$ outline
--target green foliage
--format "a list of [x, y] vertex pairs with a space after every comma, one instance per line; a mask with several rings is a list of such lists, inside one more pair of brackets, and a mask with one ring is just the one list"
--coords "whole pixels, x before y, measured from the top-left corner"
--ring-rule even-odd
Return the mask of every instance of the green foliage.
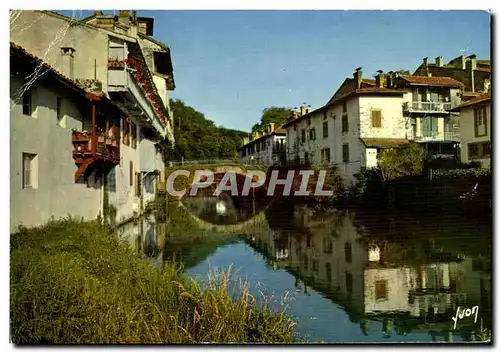
[[252, 132], [258, 131], [264, 129], [271, 123], [275, 123], [276, 127], [280, 126], [285, 123], [289, 119], [292, 114], [293, 110], [283, 107], [270, 107], [263, 110], [263, 112], [260, 123], [256, 123], [252, 128]]
[[248, 284], [242, 283], [236, 297], [228, 291], [228, 275], [223, 275], [210, 281], [203, 291], [196, 282], [183, 276], [178, 266], [172, 263], [165, 264], [163, 271], [159, 271], [150, 264], [135, 257], [131, 249], [113, 235], [107, 234], [97, 222], [85, 222], [68, 219], [48, 223], [46, 226], [29, 229], [24, 228], [17, 234], [11, 235], [10, 302], [11, 334], [13, 343], [66, 343], [79, 344], [241, 342], [291, 342], [293, 338], [293, 323], [282, 313], [273, 313], [270, 309], [256, 305], [256, 300], [248, 291]]
[[378, 154], [379, 171], [381, 176], [384, 181], [391, 180], [406, 176], [414, 175], [418, 175], [422, 173], [424, 167], [425, 157], [425, 151], [418, 143], [411, 143], [408, 147], [398, 148], [393, 148], [380, 151]]
[[175, 121], [174, 133], [175, 139], [175, 144], [174, 148], [168, 147], [167, 158], [170, 160], [196, 160], [234, 158], [237, 156], [237, 150], [243, 143], [243, 138], [247, 136], [245, 132], [216, 126], [213, 121], [206, 119], [204, 115], [193, 108], [185, 105], [181, 100], [171, 100], [170, 104], [174, 113]]

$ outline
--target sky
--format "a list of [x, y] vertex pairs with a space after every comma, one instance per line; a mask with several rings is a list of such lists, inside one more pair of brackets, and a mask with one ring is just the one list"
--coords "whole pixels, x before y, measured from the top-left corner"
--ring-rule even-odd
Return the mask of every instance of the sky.
[[[372, 78], [377, 70], [389, 71], [402, 69], [414, 71], [426, 56], [432, 63], [437, 56], [443, 56], [445, 63], [460, 55], [476, 54], [479, 59], [490, 59], [490, 13], [483, 11], [317, 11], [180, 11], [176, 10], [138, 11], [138, 15], [153, 16], [155, 20], [153, 37], [163, 42], [171, 48], [176, 86], [170, 98], [179, 99], [201, 112], [209, 119], [224, 127], [249, 131], [252, 125], [259, 121], [264, 108], [274, 106], [297, 107], [305, 102], [315, 109], [326, 103], [346, 77], [351, 77], [357, 67], [362, 67], [363, 77]], [[92, 11], [77, 11], [77, 17], [90, 15]], [[71, 11], [60, 11], [70, 16]]]

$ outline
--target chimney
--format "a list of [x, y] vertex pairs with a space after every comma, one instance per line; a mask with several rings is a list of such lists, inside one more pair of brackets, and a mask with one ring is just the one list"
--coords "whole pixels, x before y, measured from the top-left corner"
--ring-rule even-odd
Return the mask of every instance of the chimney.
[[94, 10], [93, 13], [94, 16], [102, 16], [103, 14], [103, 12], [99, 10]]
[[384, 86], [385, 76], [382, 70], [378, 70], [377, 72], [378, 74], [376, 76], [376, 84], [377, 88], [383, 88]]
[[272, 133], [275, 129], [275, 123], [270, 123], [269, 126], [269, 133]]
[[436, 66], [441, 67], [443, 66], [443, 58], [442, 56], [438, 56], [437, 58], [436, 56], [435, 62]]
[[477, 69], [477, 65], [476, 56], [472, 55], [467, 58], [466, 65], [466, 69], [469, 74], [470, 79], [471, 83], [471, 88], [472, 92], [476, 92], [477, 90], [475, 86], [475, 76], [473, 71]]
[[118, 21], [121, 24], [128, 25], [126, 26], [130, 25], [130, 14], [129, 10], [119, 10]]
[[423, 64], [426, 68], [428, 65], [428, 57], [424, 57], [426, 58], [423, 58]]
[[360, 89], [361, 88], [362, 78], [362, 67], [358, 67], [355, 71], [353, 75], [355, 83], [356, 83], [356, 89]]
[[393, 88], [393, 78], [394, 74], [393, 71], [389, 71], [387, 75], [386, 76], [386, 87], [389, 88]]
[[301, 105], [300, 108], [300, 116], [302, 116], [306, 114], [306, 107], [305, 103]]

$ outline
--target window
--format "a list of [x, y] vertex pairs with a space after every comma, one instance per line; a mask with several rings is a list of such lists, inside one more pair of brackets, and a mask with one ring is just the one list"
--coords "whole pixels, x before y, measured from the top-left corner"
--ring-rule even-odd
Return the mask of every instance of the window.
[[344, 145], [343, 143], [343, 150], [342, 148], [343, 156], [343, 162], [349, 162], [349, 146], [346, 142]]
[[347, 115], [343, 115], [342, 118], [342, 133], [347, 133], [349, 129], [348, 122], [348, 117]]
[[37, 155], [29, 153], [23, 153], [22, 158], [23, 156], [23, 177], [22, 181], [24, 189], [32, 189], [37, 188], [36, 171], [36, 160]]
[[468, 144], [468, 159], [489, 158], [491, 155], [491, 142], [483, 142], [479, 143], [472, 143]]
[[347, 113], [347, 109], [346, 102], [343, 102], [342, 107], [342, 113], [345, 114]]
[[22, 96], [22, 113], [25, 115], [31, 115], [32, 113], [32, 93], [31, 89], [29, 89], [25, 91]]
[[353, 278], [351, 273], [346, 272], [346, 278], [345, 276], [346, 286], [346, 290], [349, 294], [350, 293], [352, 292], [353, 282]]
[[315, 139], [316, 141], [316, 132], [315, 128], [311, 128], [309, 131], [309, 139], [314, 141]]
[[328, 138], [328, 121], [324, 121], [323, 124], [323, 138]]
[[352, 246], [350, 242], [346, 242], [345, 245], [345, 260], [347, 263], [351, 263], [352, 261]]
[[474, 109], [474, 121], [475, 137], [479, 137], [486, 136], [487, 134], [486, 110], [486, 107], [482, 107], [480, 108]]
[[332, 254], [333, 250], [333, 244], [332, 240], [328, 235], [324, 235], [323, 238], [323, 247], [324, 253], [328, 254]]
[[63, 103], [62, 105], [63, 100], [61, 97], [57, 97], [56, 108], [57, 124], [62, 127], [65, 127], [64, 115], [62, 109]]
[[305, 129], [302, 129], [301, 132], [301, 142], [304, 143], [305, 143], [306, 139], [306, 133]]
[[304, 271], [308, 271], [308, 265], [309, 263], [307, 254], [304, 254], [303, 260], [304, 262]]
[[133, 163], [134, 162], [130, 161], [129, 166], [129, 176], [130, 186], [133, 186], [134, 184], [134, 174]]
[[378, 300], [386, 300], [387, 298], [388, 291], [387, 290], [387, 281], [385, 280], [379, 280], [375, 281], [375, 299]]
[[317, 275], [319, 272], [319, 264], [318, 260], [313, 260], [312, 267], [313, 273], [314, 271]]
[[293, 127], [295, 132], [296, 130], [297, 132], [297, 126], [295, 123]]
[[381, 110], [373, 110], [372, 109], [371, 114], [372, 127], [377, 128], [383, 127], [382, 126], [382, 121]]
[[326, 120], [327, 118], [327, 112], [325, 109], [323, 112], [323, 120]]
[[330, 283], [332, 278], [332, 267], [331, 263], [327, 262], [326, 264], [325, 262], [325, 268], [326, 276], [328, 283]]
[[307, 125], [310, 126], [311, 124], [311, 118], [308, 118], [307, 121]]
[[74, 57], [75, 49], [70, 47], [62, 47], [61, 50], [61, 54], [63, 58], [63, 66], [65, 66], [68, 71], [67, 72], [70, 79], [74, 79]]
[[305, 163], [308, 163], [309, 161], [309, 154], [310, 153], [306, 152], [304, 154]]
[[330, 148], [326, 148], [321, 150], [321, 157], [322, 163], [329, 163], [330, 161]]

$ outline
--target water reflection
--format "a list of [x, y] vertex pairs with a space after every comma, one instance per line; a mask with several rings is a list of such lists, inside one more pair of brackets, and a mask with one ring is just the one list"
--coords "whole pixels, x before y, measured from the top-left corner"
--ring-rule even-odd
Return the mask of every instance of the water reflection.
[[167, 226], [165, 222], [158, 222], [159, 217], [158, 217], [153, 213], [149, 215], [133, 221], [121, 226], [117, 231], [121, 240], [129, 244], [137, 255], [151, 262], [156, 268], [161, 269], [163, 264], [163, 252], [165, 245], [167, 234]]
[[[470, 239], [475, 238], [479, 244], [486, 244], [484, 238], [491, 240], [491, 233], [476, 235], [467, 228], [467, 237], [455, 236], [462, 232], [455, 223], [440, 224], [437, 228], [442, 232], [445, 227], [454, 228], [449, 239], [438, 238], [428, 223], [424, 233], [415, 239], [409, 223], [404, 224], [402, 228], [393, 222], [377, 217], [373, 222], [358, 222], [353, 214], [335, 213], [318, 214], [305, 207], [295, 211], [291, 229], [273, 229], [266, 233], [257, 233], [247, 240], [255, 249], [265, 255], [272, 267], [285, 269], [296, 277], [296, 286], [306, 291], [311, 287], [343, 308], [353, 323], [358, 323], [361, 331], [368, 336], [370, 321], [381, 321], [384, 335], [405, 335], [414, 330], [427, 330], [432, 340], [454, 340], [453, 335], [460, 335], [459, 340], [474, 340], [482, 321], [483, 327], [491, 327], [491, 275], [487, 253], [471, 252]], [[472, 316], [460, 320], [454, 333], [452, 320], [458, 308], [471, 308], [477, 305], [480, 312], [477, 324]], [[417, 241], [421, 241], [421, 247], [408, 248]], [[455, 242], [453, 247], [441, 247], [450, 242]], [[416, 224], [421, 230], [423, 225], [420, 219]], [[379, 225], [387, 228], [382, 233]], [[466, 240], [466, 244], [460, 244], [460, 239]]]

